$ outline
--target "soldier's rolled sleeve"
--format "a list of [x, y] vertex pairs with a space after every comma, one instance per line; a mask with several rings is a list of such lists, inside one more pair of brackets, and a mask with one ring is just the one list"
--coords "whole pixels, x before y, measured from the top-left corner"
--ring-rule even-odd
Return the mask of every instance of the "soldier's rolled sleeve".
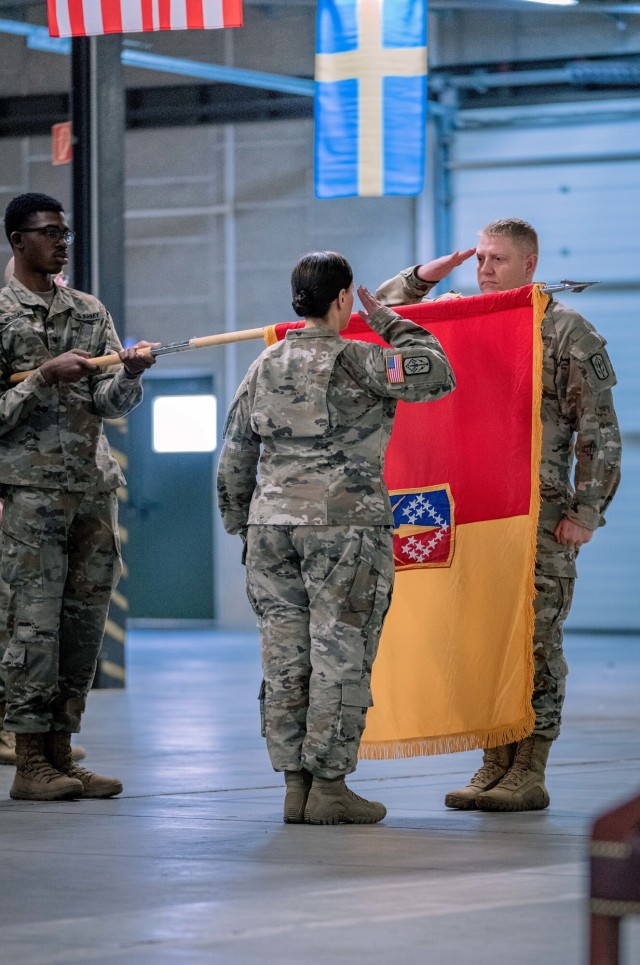
[[376, 293], [376, 297], [384, 306], [413, 304], [422, 301], [431, 289], [435, 286], [435, 282], [424, 281], [418, 278], [417, 271], [420, 266], [416, 265], [403, 270], [397, 275], [381, 284]]
[[228, 533], [242, 535], [246, 532], [249, 510], [257, 478], [257, 467], [260, 455], [260, 437], [251, 429], [250, 418], [250, 409], [248, 396], [241, 385], [232, 403], [225, 424], [223, 445], [218, 466], [217, 479], [218, 503], [224, 527]]
[[569, 403], [575, 415], [577, 435], [575, 449], [574, 499], [566, 515], [569, 520], [592, 531], [605, 524], [604, 514], [619, 485], [621, 470], [621, 439], [611, 389], [617, 380], [605, 347], [605, 341], [596, 333], [590, 332], [573, 344], [570, 353], [570, 364], [567, 393]]

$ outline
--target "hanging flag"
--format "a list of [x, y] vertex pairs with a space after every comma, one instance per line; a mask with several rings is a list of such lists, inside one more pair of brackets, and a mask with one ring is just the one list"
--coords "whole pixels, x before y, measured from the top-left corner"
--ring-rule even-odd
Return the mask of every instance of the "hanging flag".
[[[442, 343], [456, 376], [457, 390], [436, 403], [399, 403], [385, 463], [385, 477], [394, 513], [396, 581], [373, 672], [373, 706], [369, 711], [360, 755], [369, 759], [458, 751], [509, 743], [530, 734], [534, 721], [531, 703], [533, 676], [534, 574], [539, 496], [542, 366], [541, 321], [548, 298], [535, 285], [513, 291], [426, 303], [395, 310], [429, 329]], [[356, 313], [343, 336], [380, 343], [379, 338]], [[267, 343], [282, 337], [293, 322], [267, 330]]]
[[427, 92], [427, 0], [318, 0], [315, 75], [315, 191], [318, 199], [354, 196], [417, 195], [422, 191], [424, 178]]
[[148, 31], [217, 28], [242, 26], [242, 0], [48, 0], [48, 19], [50, 35], [56, 37], [68, 37]]

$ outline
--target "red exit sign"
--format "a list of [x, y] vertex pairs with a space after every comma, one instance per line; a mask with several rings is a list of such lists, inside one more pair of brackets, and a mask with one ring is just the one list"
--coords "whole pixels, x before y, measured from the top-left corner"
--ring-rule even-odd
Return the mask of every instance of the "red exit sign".
[[61, 165], [71, 163], [72, 159], [72, 125], [70, 121], [52, 124], [52, 165]]

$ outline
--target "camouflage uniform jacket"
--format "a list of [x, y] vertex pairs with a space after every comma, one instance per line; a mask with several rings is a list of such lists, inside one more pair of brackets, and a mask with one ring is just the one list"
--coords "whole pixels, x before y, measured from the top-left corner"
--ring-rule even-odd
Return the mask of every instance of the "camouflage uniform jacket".
[[225, 439], [218, 471], [219, 504], [225, 528], [231, 533], [242, 533], [248, 524], [305, 525], [393, 525], [389, 498], [382, 476], [383, 463], [398, 400], [413, 402], [434, 400], [451, 392], [455, 385], [454, 375], [436, 337], [386, 308], [372, 313], [370, 325], [393, 349], [342, 338], [327, 328], [311, 327], [289, 330], [283, 340], [265, 350], [249, 369], [232, 402], [225, 426]]
[[[553, 534], [558, 523], [564, 518], [593, 531], [604, 524], [604, 514], [616, 491], [620, 480], [621, 441], [611, 390], [617, 380], [605, 347], [606, 343], [591, 324], [571, 308], [551, 298], [542, 322], [543, 361], [541, 485], [541, 503], [537, 550], [537, 569], [540, 573], [565, 577], [576, 577], [575, 548], [558, 544]], [[379, 300], [391, 304], [409, 304], [423, 300], [434, 284], [418, 280], [413, 266], [382, 285], [377, 294]], [[570, 473], [575, 455], [575, 468], [572, 486]]]
[[116, 418], [129, 412], [142, 398], [141, 378], [128, 378], [123, 369], [97, 370], [97, 374], [74, 383], [48, 385], [37, 371], [15, 386], [9, 384], [11, 373], [35, 369], [47, 360], [77, 347], [95, 356], [120, 351], [121, 346], [108, 311], [94, 296], [57, 286], [51, 307], [14, 277], [0, 292], [0, 485], [20, 486], [81, 492], [111, 491], [124, 483], [124, 477], [110, 450], [103, 428], [102, 418]]

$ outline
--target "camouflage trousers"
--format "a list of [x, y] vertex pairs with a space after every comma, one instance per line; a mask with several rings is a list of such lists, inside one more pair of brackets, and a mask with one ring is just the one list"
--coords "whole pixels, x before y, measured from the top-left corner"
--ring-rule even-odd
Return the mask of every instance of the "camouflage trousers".
[[558, 738], [568, 669], [563, 653], [563, 626], [571, 607], [575, 579], [536, 573], [535, 583], [537, 594], [534, 601], [535, 622], [534, 633], [534, 686], [532, 703], [535, 714], [534, 733], [542, 735], [552, 740]]
[[117, 499], [115, 493], [78, 493], [11, 487], [5, 491], [4, 502], [1, 572], [10, 589], [8, 612], [9, 642], [2, 660], [6, 673], [6, 698], [5, 729], [19, 733], [44, 732], [51, 730], [77, 732], [95, 671], [104, 633], [111, 592], [122, 572], [117, 524]]
[[368, 707], [372, 705], [370, 679], [383, 622], [389, 606], [394, 578], [391, 527], [285, 526], [249, 526], [246, 548], [247, 586], [249, 599], [258, 617], [264, 678], [261, 694], [263, 730], [272, 765], [276, 771], [305, 769], [319, 777], [334, 778], [354, 771]]

